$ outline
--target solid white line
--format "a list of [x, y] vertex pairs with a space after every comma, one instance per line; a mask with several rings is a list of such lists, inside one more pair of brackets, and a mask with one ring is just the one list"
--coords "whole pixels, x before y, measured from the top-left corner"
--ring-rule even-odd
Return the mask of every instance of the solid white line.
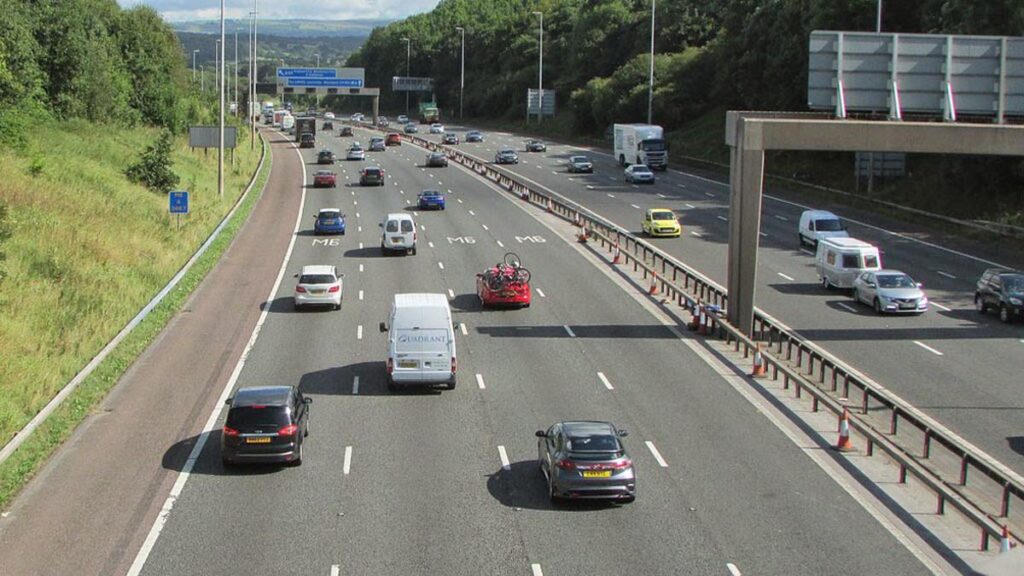
[[781, 277], [789, 281], [794, 281], [795, 279], [783, 273], [779, 272], [777, 274]]
[[362, 325], [358, 325], [357, 328], [357, 340], [361, 340], [362, 338], [363, 332]]
[[532, 576], [543, 576], [543, 573], [540, 564], [534, 563], [532, 565], [531, 563]]
[[695, 231], [691, 231], [690, 234], [696, 237], [702, 237], [702, 233], [701, 235], [700, 233]]
[[330, 576], [340, 576], [340, 569], [339, 565], [332, 565], [331, 568]]
[[352, 446], [346, 446], [344, 455], [343, 470], [343, 475], [349, 475], [351, 466], [352, 450]]
[[487, 388], [486, 387], [484, 381], [484, 380], [481, 374], [476, 374], [476, 379], [478, 386], [478, 388], [482, 390]]
[[464, 202], [462, 200], [461, 198], [457, 198], [457, 200], [460, 204]]
[[607, 197], [611, 198], [615, 198], [615, 196], [614, 195], [610, 193], [606, 193]]
[[857, 311], [855, 308], [843, 302], [836, 302], [836, 305], [852, 313], [856, 313]]
[[690, 209], [694, 209], [695, 207], [695, 206], [689, 203], [686, 203], [685, 206]]
[[599, 378], [605, 387], [609, 390], [615, 390], [603, 372], [598, 372], [597, 374]]
[[540, 289], [539, 288], [535, 291], [542, 297], [546, 297], [545, 293]]
[[497, 242], [498, 246], [504, 248], [504, 244], [499, 240], [497, 240]]
[[801, 252], [810, 256], [815, 256], [815, 253], [807, 249], [803, 248], [800, 249]]
[[471, 216], [475, 216], [475, 214], [473, 210], [468, 210], [468, 212]]
[[570, 337], [575, 338], [576, 336], [572, 329], [568, 325], [564, 325], [563, 327]]
[[461, 333], [465, 336], [468, 336], [468, 332], [467, 327], [465, 322], [461, 322], [460, 325], [460, 329]]
[[361, 302], [363, 299], [364, 294], [363, 290], [359, 290], [358, 294], [358, 298]]
[[640, 209], [640, 207], [639, 206], [635, 204], [631, 204], [631, 208], [632, 207], [635, 209]]
[[455, 297], [454, 291], [452, 289], [448, 289], [448, 293], [450, 298], [454, 299]]
[[726, 565], [731, 575], [732, 576], [742, 576], [741, 572], [740, 571], [735, 565], [731, 563], [727, 563]]
[[440, 269], [444, 269], [444, 267], [443, 262], [438, 262], [438, 265]]
[[943, 356], [943, 353], [919, 341], [914, 340], [914, 343], [923, 348], [934, 354], [939, 356]]
[[944, 311], [948, 312], [952, 311], [952, 309], [931, 300], [931, 304], [936, 307]]
[[485, 230], [489, 230], [488, 226], [484, 224], [482, 224], [483, 229]]
[[434, 245], [432, 241], [428, 241], [428, 245], [430, 248], [434, 248]]
[[[218, 399], [199, 437], [191, 451], [142, 545], [127, 573], [127, 576], [139, 576], [167, 521], [177, 499], [182, 492], [217, 420], [224, 409], [225, 403], [238, 379], [249, 354], [253, 348], [270, 310], [267, 306], [260, 314], [252, 333]], [[307, 180], [305, 164], [298, 149], [293, 147], [300, 159], [303, 171], [300, 206], [291, 239], [274, 284], [266, 300], [271, 301], [279, 289], [292, 253], [305, 209], [306, 191], [305, 185]]]
[[668, 467], [668, 465], [659, 452], [655, 446], [652, 441], [645, 441], [646, 445], [661, 467]]
[[712, 193], [707, 193], [707, 191], [704, 195], [711, 198], [713, 198], [716, 196]]
[[943, 271], [936, 271], [937, 273], [938, 274], [951, 279], [957, 279], [957, 277], [951, 274], [947, 273]]
[[505, 448], [502, 444], [498, 446], [499, 456], [502, 464], [502, 468], [507, 471], [510, 470], [510, 463]]
[[728, 221], [727, 217], [726, 217], [719, 215], [718, 214], [717, 218], [723, 221]]
[[786, 221], [790, 220], [786, 217], [781, 215], [775, 215], [774, 217], [782, 221]]
[[359, 272], [363, 272], [364, 270], [364, 266], [365, 265], [361, 264], [359, 266]]
[[359, 376], [354, 376], [353, 378], [352, 393], [354, 395], [358, 395], [359, 391], [359, 385], [360, 383]]

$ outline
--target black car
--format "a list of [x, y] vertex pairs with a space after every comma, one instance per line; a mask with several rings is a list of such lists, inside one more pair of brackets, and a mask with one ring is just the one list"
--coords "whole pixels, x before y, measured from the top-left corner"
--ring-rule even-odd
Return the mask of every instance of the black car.
[[294, 386], [241, 387], [226, 403], [230, 406], [221, 436], [221, 452], [223, 465], [228, 466], [240, 463], [290, 463], [297, 466], [302, 462], [302, 445], [307, 434], [311, 399], [306, 397]]
[[335, 160], [335, 156], [333, 152], [327, 149], [323, 149], [318, 153], [317, 162], [319, 164], [334, 164]]
[[458, 135], [454, 133], [446, 133], [443, 137], [442, 144], [449, 145], [459, 145], [459, 140]]
[[347, 126], [342, 126], [344, 127], [340, 128], [339, 137], [349, 137], [353, 136], [353, 131], [351, 127]]
[[589, 158], [582, 156], [572, 156], [568, 162], [568, 171], [574, 173], [593, 173], [593, 165]]
[[311, 148], [315, 147], [315, 138], [314, 134], [308, 132], [300, 134], [300, 148]]
[[333, 130], [333, 121], [328, 120], [323, 122], [322, 129], [325, 130]]
[[518, 155], [513, 149], [501, 149], [496, 153], [494, 163], [497, 164], [519, 164], [519, 159]]
[[1024, 317], [1024, 272], [1003, 268], [991, 268], [984, 271], [977, 283], [974, 299], [976, 308], [979, 313], [984, 313], [991, 309], [997, 310], [1001, 321], [1005, 323], [1011, 322], [1015, 318]]
[[482, 133], [478, 131], [471, 131], [466, 133], [465, 140], [467, 142], [484, 142], [484, 137]]
[[537, 140], [531, 140], [526, 143], [526, 152], [546, 152], [547, 148], [545, 143], [541, 141]]
[[448, 159], [443, 153], [437, 152], [432, 152], [427, 155], [426, 160], [426, 167], [448, 167]]
[[371, 166], [367, 166], [360, 171], [360, 186], [384, 186], [385, 182], [385, 173], [382, 168]]

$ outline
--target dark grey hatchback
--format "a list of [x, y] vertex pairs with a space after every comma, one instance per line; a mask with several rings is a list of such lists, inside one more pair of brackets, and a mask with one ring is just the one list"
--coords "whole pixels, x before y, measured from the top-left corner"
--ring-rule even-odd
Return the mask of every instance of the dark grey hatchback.
[[587, 421], [568, 421], [554, 424], [546, 431], [537, 431], [540, 468], [547, 481], [548, 494], [553, 502], [561, 498], [580, 499], [611, 499], [630, 503], [636, 498], [636, 475], [634, 466], [621, 440], [628, 433], [607, 422]]
[[304, 439], [308, 435], [309, 405], [313, 399], [304, 397], [294, 386], [242, 387], [226, 402], [230, 407], [221, 436], [222, 460], [225, 466], [241, 463], [290, 463], [297, 466], [302, 462], [302, 446]]

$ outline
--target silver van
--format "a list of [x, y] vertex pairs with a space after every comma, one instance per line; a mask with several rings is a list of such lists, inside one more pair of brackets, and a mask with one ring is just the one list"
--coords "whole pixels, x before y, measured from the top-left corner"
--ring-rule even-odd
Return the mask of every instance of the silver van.
[[448, 300], [444, 294], [423, 293], [395, 294], [387, 322], [380, 322], [380, 332], [388, 332], [388, 353], [386, 364], [389, 389], [393, 391], [411, 385], [434, 386], [444, 384], [449, 391], [455, 388], [457, 365], [454, 326]]
[[382, 228], [381, 247], [382, 253], [387, 254], [391, 252], [403, 251], [408, 254], [416, 255], [416, 245], [417, 235], [415, 223], [411, 215], [401, 213], [392, 213], [387, 215], [383, 222], [378, 225]]

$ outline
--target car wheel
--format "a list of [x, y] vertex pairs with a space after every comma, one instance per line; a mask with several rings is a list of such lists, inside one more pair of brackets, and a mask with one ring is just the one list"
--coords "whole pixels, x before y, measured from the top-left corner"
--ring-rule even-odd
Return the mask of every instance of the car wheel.
[[411, 250], [411, 254], [414, 255], [418, 254], [417, 253], [417, 248], [414, 246]]
[[334, 310], [340, 310], [342, 306], [341, 305], [340, 303], [334, 305]]
[[456, 381], [453, 379], [451, 382], [447, 383], [446, 389], [449, 390], [454, 390], [456, 386]]
[[832, 285], [831, 284], [827, 277], [828, 276], [823, 276], [822, 279], [822, 284], [823, 288], [827, 290], [831, 290]]
[[861, 301], [860, 295], [858, 290], [854, 288], [852, 295], [854, 302], [859, 304]]
[[398, 392], [399, 388], [398, 386], [393, 380], [389, 379], [387, 385], [388, 390], [391, 392]]
[[805, 246], [805, 241], [803, 235], [798, 233], [798, 246], [801, 248]]
[[292, 462], [292, 466], [297, 467], [301, 466], [302, 462], [303, 443], [300, 441], [297, 451], [298, 453], [296, 457]]
[[560, 497], [556, 494], [553, 480], [549, 474], [548, 481], [548, 496], [551, 503], [556, 503], [560, 501]]
[[999, 317], [1001, 322], [1006, 323], [1010, 323], [1012, 319], [1009, 308], [1005, 304], [1001, 304], [999, 308]]
[[226, 457], [222, 456], [221, 460], [222, 462], [222, 466], [226, 469], [230, 469], [234, 467], [234, 463]]
[[974, 299], [976, 311], [982, 314], [987, 312], [987, 307], [984, 301], [980, 295], [976, 294]]
[[294, 310], [297, 312], [301, 310], [301, 304], [300, 304], [297, 302], [296, 301], [293, 305]]
[[874, 300], [874, 308], [876, 313], [878, 314], [882, 314], [883, 310], [880, 303], [880, 299], [876, 298]]

